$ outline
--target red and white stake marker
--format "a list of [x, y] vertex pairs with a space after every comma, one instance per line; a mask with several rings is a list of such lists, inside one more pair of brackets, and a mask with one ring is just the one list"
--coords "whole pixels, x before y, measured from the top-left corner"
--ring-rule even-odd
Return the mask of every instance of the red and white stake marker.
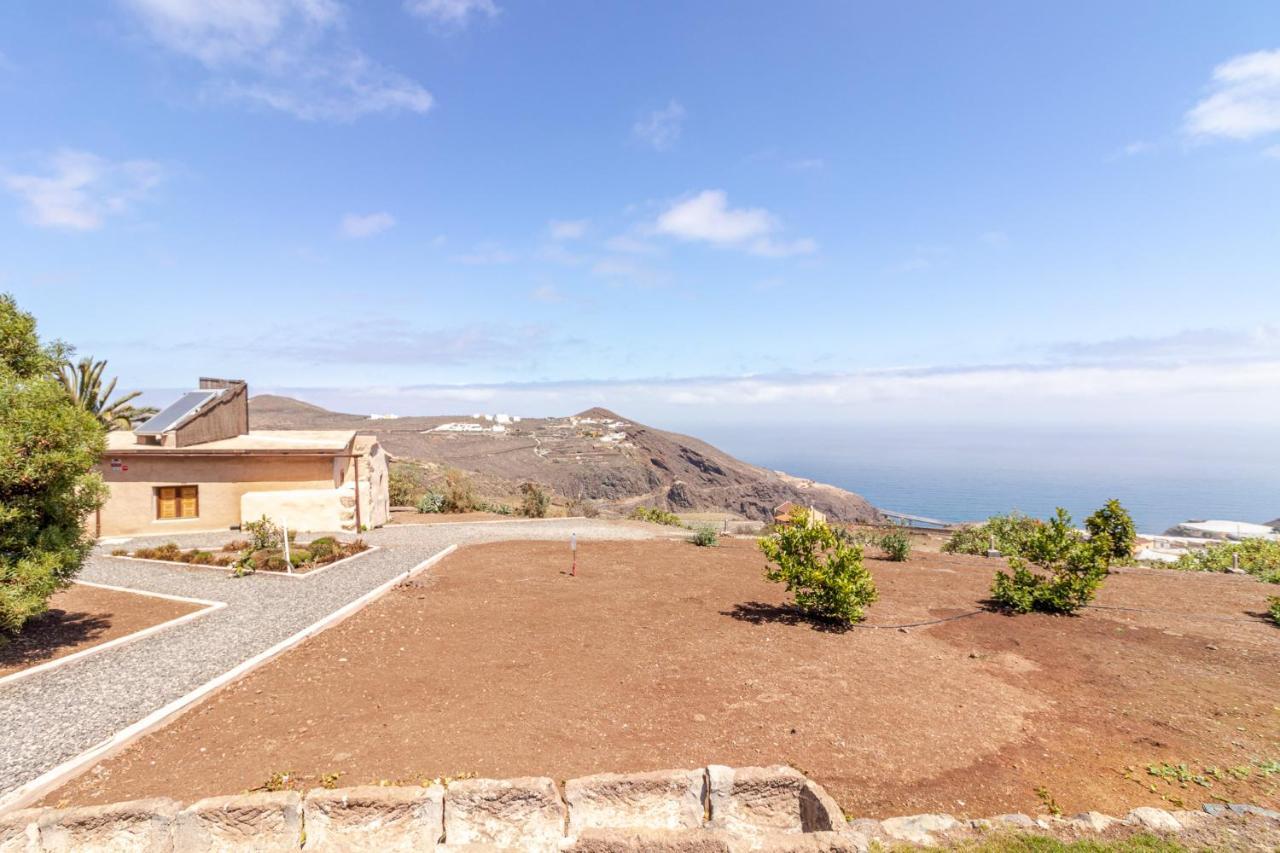
[[576, 533], [571, 534], [570, 546], [572, 557], [572, 562], [570, 575], [576, 578], [576, 554], [577, 548], [576, 537]]

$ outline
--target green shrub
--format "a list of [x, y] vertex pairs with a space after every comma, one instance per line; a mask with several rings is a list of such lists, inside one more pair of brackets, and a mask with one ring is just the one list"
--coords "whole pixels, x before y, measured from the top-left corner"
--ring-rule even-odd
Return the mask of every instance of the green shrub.
[[525, 482], [520, 487], [522, 498], [519, 511], [522, 516], [529, 518], [545, 518], [550, 503], [550, 499], [540, 486], [531, 482]]
[[1027, 542], [1044, 523], [1039, 520], [1014, 511], [1006, 515], [993, 515], [983, 524], [964, 527], [954, 531], [942, 548], [943, 552], [983, 555], [990, 549], [993, 538], [996, 549], [1006, 556], [1021, 555]]
[[1276, 596], [1268, 598], [1269, 612], [1268, 610], [1269, 616], [1274, 623], [1280, 626], [1280, 596]]
[[259, 520], [242, 524], [242, 532], [249, 536], [250, 540], [246, 547], [249, 551], [258, 551], [281, 547], [283, 543], [279, 526], [264, 514]]
[[199, 565], [209, 565], [213, 563], [213, 555], [211, 552], [200, 550], [191, 551], [188, 561], [192, 564]]
[[1233, 568], [1234, 559], [1238, 559], [1239, 568], [1266, 582], [1280, 583], [1280, 542], [1262, 539], [1248, 539], [1238, 542], [1224, 542], [1211, 544], [1202, 549], [1195, 550], [1181, 556], [1174, 567], [1183, 570], [1198, 571], [1225, 572]]
[[338, 549], [338, 542], [332, 537], [321, 537], [308, 542], [307, 549], [315, 560], [324, 560], [334, 555]]
[[419, 514], [433, 514], [442, 512], [444, 505], [444, 495], [436, 492], [428, 491], [416, 502], [416, 509]]
[[1085, 520], [1085, 527], [1092, 538], [1105, 533], [1112, 541], [1112, 558], [1127, 560], [1133, 556], [1136, 539], [1136, 530], [1131, 516], [1118, 500], [1112, 498]]
[[911, 540], [908, 534], [896, 529], [879, 537], [878, 544], [890, 561], [903, 562], [907, 560], [912, 548]]
[[694, 544], [701, 547], [713, 547], [718, 545], [718, 532], [713, 526], [705, 525], [697, 528], [689, 540]]
[[[1086, 605], [1094, 596], [1108, 570], [1113, 547], [1108, 535], [1104, 532], [1087, 540], [1071, 528], [1071, 518], [1065, 509], [1058, 508], [1055, 518], [1037, 528], [1034, 534], [1023, 545], [1023, 556], [1013, 556], [1008, 559], [1013, 574], [997, 571], [992, 588], [993, 599], [1004, 608], [1020, 613], [1035, 611], [1054, 613], [1071, 613]], [[1033, 564], [1040, 572], [1031, 571]]]
[[445, 513], [464, 513], [473, 511], [477, 503], [474, 493], [474, 487], [469, 477], [463, 472], [457, 469], [448, 469], [445, 474], [445, 487], [442, 508]]
[[391, 506], [415, 506], [427, 489], [427, 475], [419, 465], [406, 462], [392, 462], [389, 469], [388, 490], [388, 498]]
[[657, 507], [636, 507], [630, 514], [629, 518], [668, 526], [683, 527], [684, 525], [677, 515]]
[[106, 490], [96, 469], [105, 446], [105, 429], [94, 414], [77, 403], [56, 375], [67, 348], [40, 342], [34, 317], [20, 310], [11, 296], [0, 294], [0, 646], [6, 642], [5, 633], [20, 631], [27, 621], [47, 611], [49, 597], [73, 580], [93, 546], [83, 526], [105, 499]]
[[307, 550], [291, 550], [289, 556], [289, 562], [296, 568], [310, 563], [313, 559], [313, 554]]
[[793, 513], [793, 523], [782, 527], [771, 536], [760, 540], [760, 548], [771, 564], [766, 570], [765, 578], [772, 582], [782, 582], [793, 596], [795, 604], [802, 611], [813, 616], [845, 623], [857, 622], [864, 618], [864, 608], [876, 600], [878, 595], [873, 579], [862, 563], [862, 547], [843, 541], [826, 522], [808, 523], [808, 510], [800, 509]]

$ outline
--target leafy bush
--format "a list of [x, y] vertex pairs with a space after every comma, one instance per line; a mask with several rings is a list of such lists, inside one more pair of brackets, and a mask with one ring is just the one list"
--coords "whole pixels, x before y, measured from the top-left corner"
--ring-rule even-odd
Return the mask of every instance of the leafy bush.
[[389, 469], [388, 492], [390, 506], [415, 506], [427, 489], [427, 481], [426, 474], [420, 466], [405, 462], [392, 462]]
[[169, 542], [152, 549], [152, 558], [160, 560], [177, 561], [183, 552], [175, 542]]
[[246, 548], [251, 551], [257, 551], [281, 547], [283, 543], [279, 526], [264, 514], [259, 520], [242, 524], [242, 532], [249, 536], [249, 542]]
[[428, 491], [416, 503], [417, 512], [421, 514], [432, 514], [442, 512], [444, 505], [444, 495], [436, 492]]
[[466, 513], [474, 510], [477, 502], [474, 493], [474, 487], [469, 477], [463, 472], [457, 469], [448, 469], [445, 474], [445, 489], [442, 507], [445, 512], [452, 513]]
[[339, 547], [338, 541], [331, 537], [321, 537], [311, 541], [307, 546], [307, 550], [313, 558], [318, 561], [326, 559], [336, 553]]
[[683, 522], [674, 513], [654, 507], [642, 507], [637, 507], [630, 513], [629, 518], [668, 526], [683, 527]]
[[906, 561], [911, 551], [912, 545], [909, 535], [902, 531], [892, 531], [879, 537], [878, 544], [890, 561], [899, 562]]
[[212, 565], [214, 556], [210, 551], [196, 550], [190, 552], [189, 563], [197, 565]]
[[1239, 568], [1266, 582], [1280, 583], [1280, 542], [1262, 539], [1247, 539], [1237, 542], [1224, 542], [1211, 544], [1202, 549], [1195, 550], [1181, 556], [1173, 566], [1178, 569], [1193, 571], [1225, 572], [1233, 568], [1233, 558], [1238, 558]]
[[12, 297], [0, 293], [0, 646], [6, 642], [2, 632], [18, 632], [28, 620], [46, 612], [49, 598], [76, 576], [92, 546], [83, 526], [105, 499], [106, 490], [96, 469], [105, 446], [105, 431], [93, 413], [79, 406], [55, 375], [66, 352], [64, 346], [40, 343], [34, 318], [19, 309]]
[[531, 482], [525, 482], [520, 487], [522, 498], [519, 511], [522, 516], [529, 518], [545, 518], [550, 503], [550, 499], [540, 486]]
[[477, 501], [475, 508], [477, 511], [494, 513], [499, 515], [508, 516], [515, 514], [516, 509], [506, 504], [494, 503], [483, 501]]
[[697, 528], [689, 540], [694, 544], [701, 547], [713, 547], [718, 545], [718, 533], [713, 526], [705, 525]]
[[1039, 520], [1017, 512], [992, 516], [983, 524], [960, 528], [952, 534], [942, 548], [943, 552], [984, 555], [989, 549], [994, 538], [995, 548], [1005, 556], [1022, 555], [1027, 542], [1044, 523]]
[[772, 582], [782, 582], [793, 596], [796, 607], [811, 615], [846, 623], [856, 622], [864, 618], [864, 608], [876, 600], [878, 595], [873, 579], [862, 563], [862, 547], [843, 541], [826, 522], [808, 523], [808, 510], [800, 509], [793, 513], [793, 523], [782, 527], [771, 536], [760, 540], [760, 548], [771, 564], [766, 570], [765, 578]]
[[1269, 612], [1269, 616], [1273, 622], [1280, 626], [1280, 596], [1277, 596], [1268, 598]]
[[1119, 559], [1128, 559], [1133, 556], [1136, 539], [1136, 530], [1131, 516], [1118, 500], [1112, 498], [1086, 519], [1085, 526], [1091, 537], [1095, 537], [1105, 533], [1110, 538], [1112, 546], [1111, 557]]
[[[1063, 508], [1058, 508], [1055, 517], [1046, 524], [1038, 526], [1033, 534], [1023, 545], [1023, 556], [1012, 556], [1008, 559], [1013, 574], [997, 571], [991, 592], [994, 600], [1003, 607], [1021, 613], [1036, 611], [1055, 613], [1071, 613], [1086, 605], [1094, 596], [1109, 567], [1113, 546], [1108, 535], [1103, 532], [1087, 540], [1071, 528], [1071, 516]], [[1032, 572], [1031, 565], [1036, 566], [1042, 573]]]

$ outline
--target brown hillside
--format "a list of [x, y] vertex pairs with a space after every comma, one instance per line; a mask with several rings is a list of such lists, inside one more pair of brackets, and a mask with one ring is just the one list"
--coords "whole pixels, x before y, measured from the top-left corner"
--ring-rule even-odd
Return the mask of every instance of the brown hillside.
[[[767, 519], [773, 507], [788, 499], [816, 507], [835, 520], [878, 521], [878, 511], [859, 495], [831, 486], [797, 478], [746, 463], [698, 439], [638, 424], [599, 406], [566, 418], [526, 419], [497, 428], [493, 422], [466, 416], [434, 416], [375, 420], [359, 415], [336, 413], [286, 397], [263, 395], [251, 399], [251, 422], [256, 429], [305, 428], [347, 428], [374, 435], [395, 458], [458, 468], [478, 474], [484, 482], [508, 482], [513, 492], [521, 481], [540, 482], [563, 496], [603, 502], [621, 512], [643, 503], [678, 511], [724, 511], [755, 519]], [[444, 425], [469, 424], [481, 431], [440, 430]]]

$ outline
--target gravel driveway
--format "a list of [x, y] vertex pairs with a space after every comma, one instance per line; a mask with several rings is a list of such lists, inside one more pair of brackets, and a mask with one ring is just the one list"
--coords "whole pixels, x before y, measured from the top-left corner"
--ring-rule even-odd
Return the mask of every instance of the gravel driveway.
[[[85, 580], [130, 588], [225, 602], [228, 606], [178, 627], [0, 687], [0, 796], [99, 743], [124, 728], [431, 557], [448, 546], [516, 539], [567, 540], [572, 532], [584, 539], [634, 539], [670, 535], [670, 531], [624, 522], [574, 519], [421, 525], [392, 525], [363, 535], [366, 541], [381, 548], [312, 578], [296, 580], [259, 574], [237, 579], [210, 569], [111, 558], [106, 552], [117, 545], [101, 545], [79, 576]], [[233, 538], [232, 534], [194, 534], [164, 538], [186, 547], [214, 544]]]

